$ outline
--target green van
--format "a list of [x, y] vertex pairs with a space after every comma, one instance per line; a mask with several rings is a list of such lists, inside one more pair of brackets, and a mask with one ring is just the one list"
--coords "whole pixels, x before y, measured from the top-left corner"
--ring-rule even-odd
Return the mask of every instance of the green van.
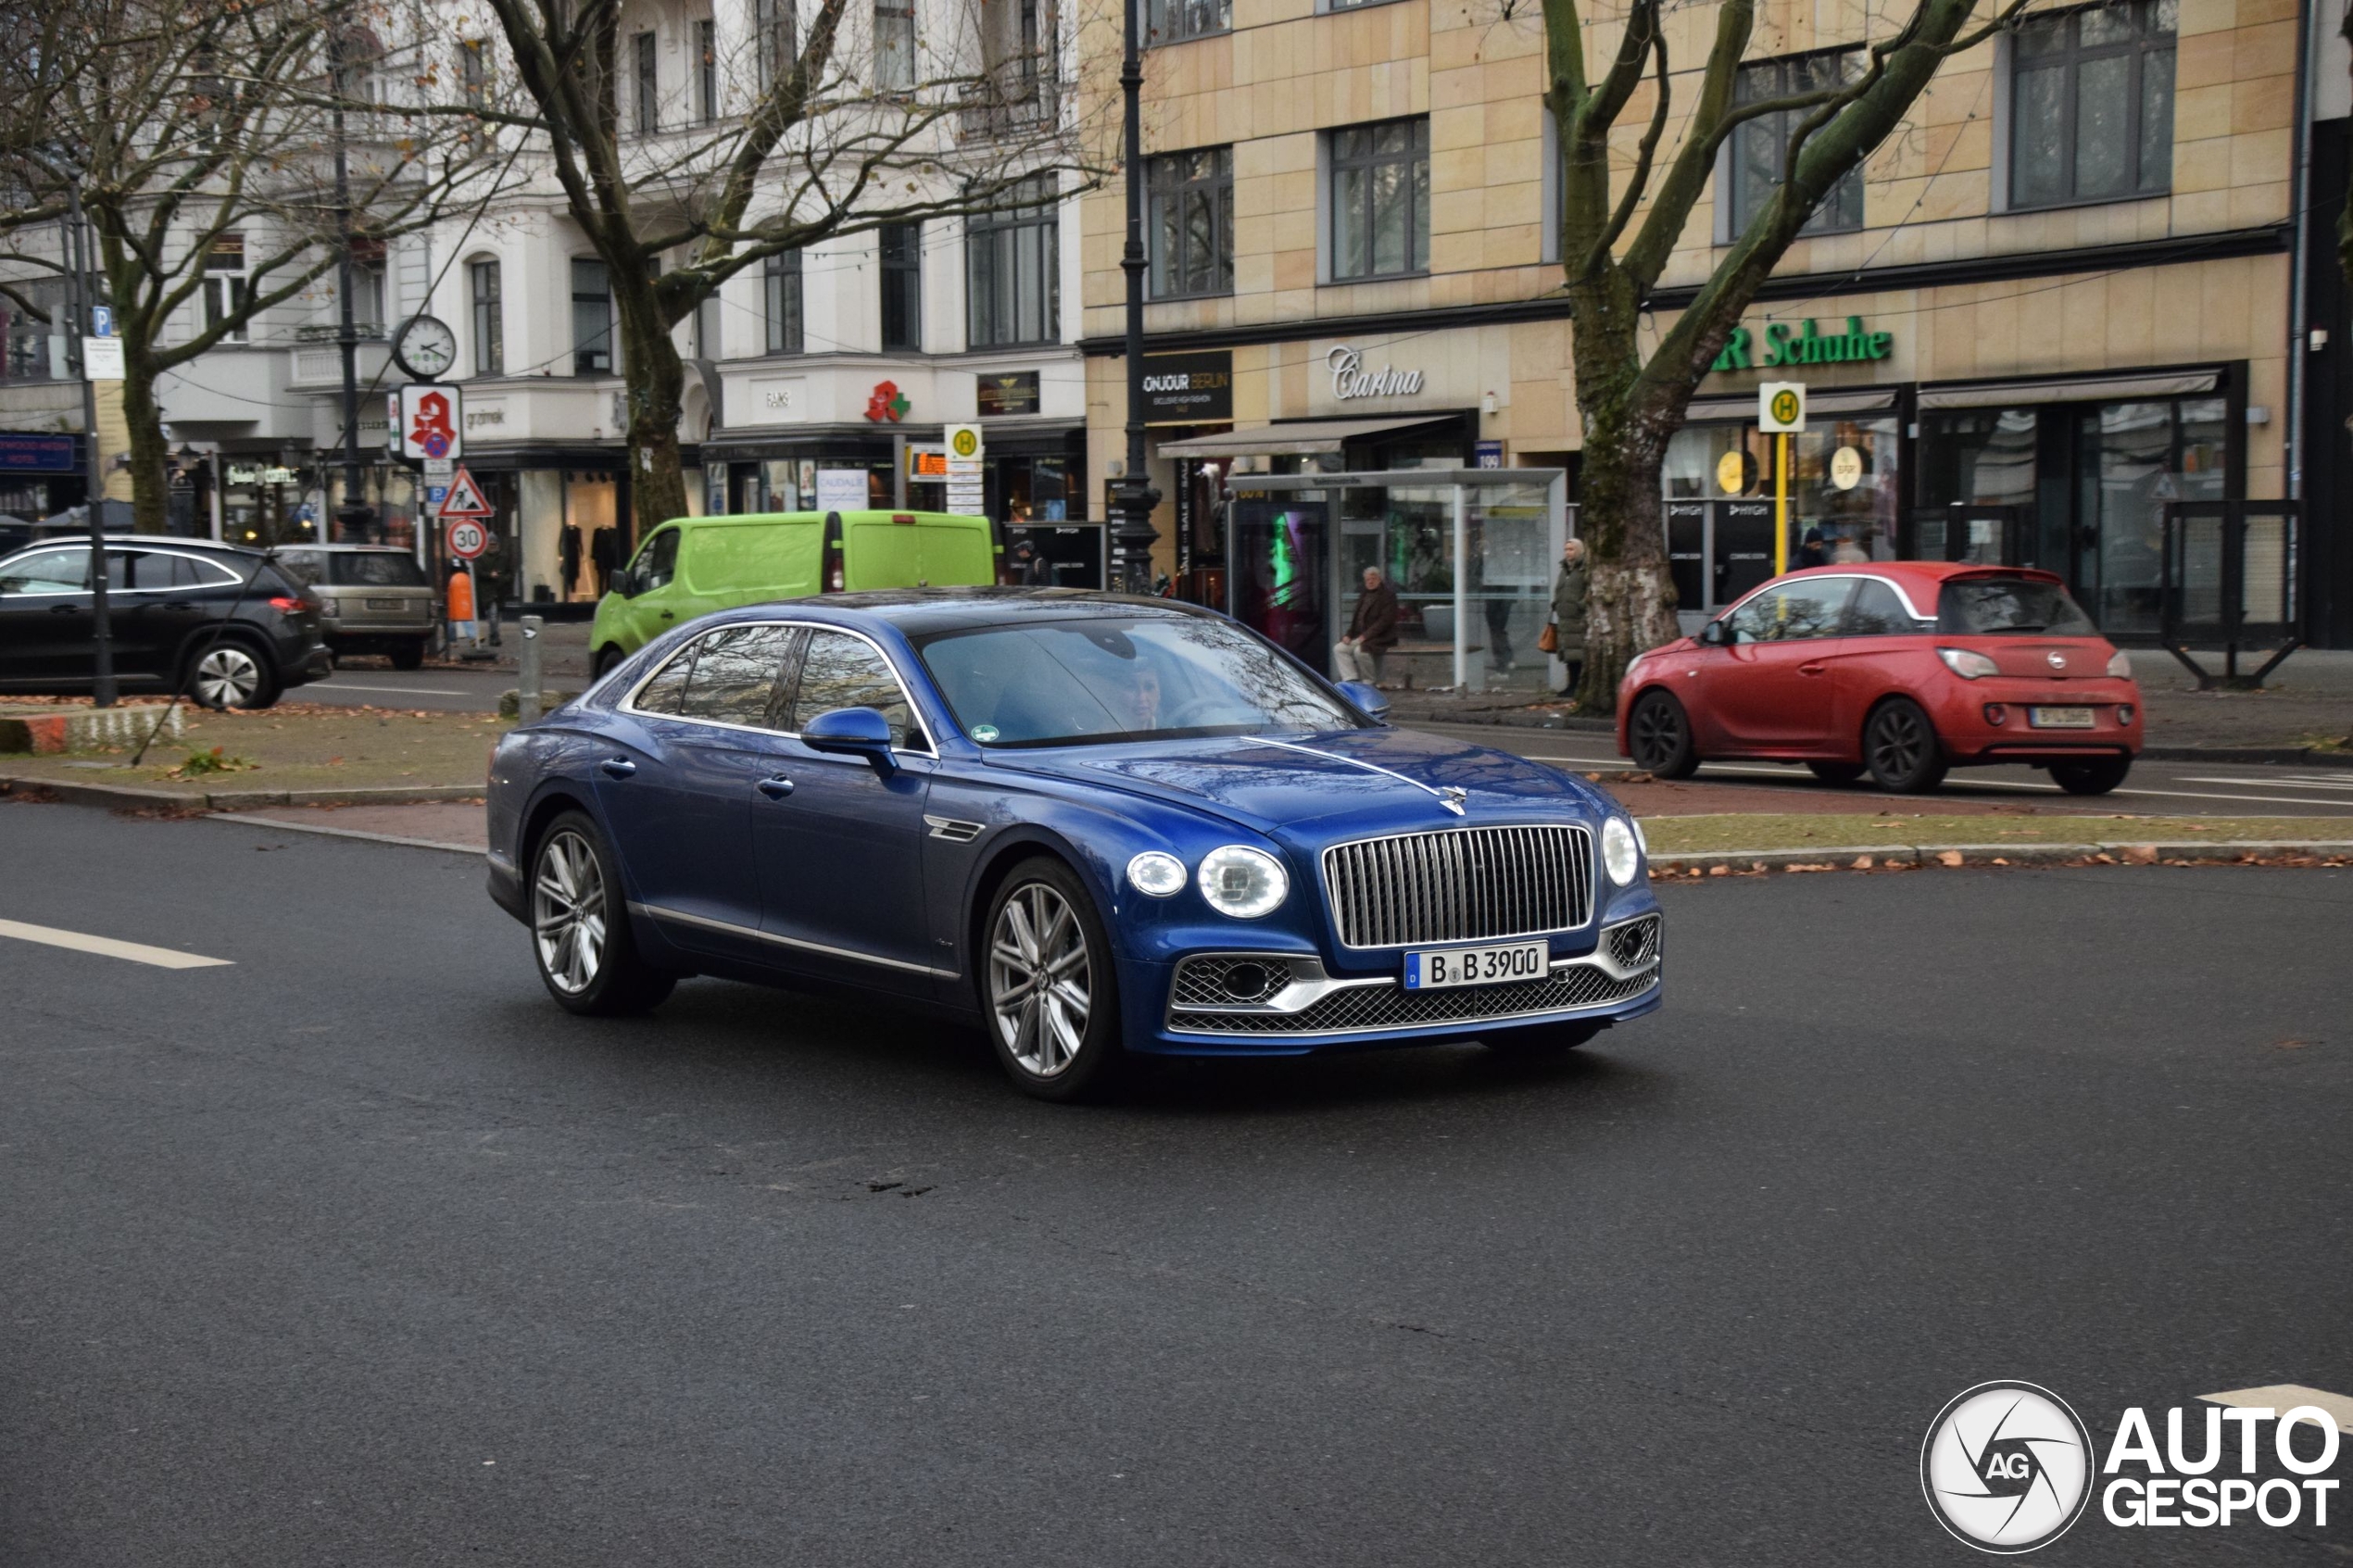
[[749, 514], [676, 519], [649, 533], [631, 564], [616, 575], [596, 611], [590, 637], [598, 676], [664, 632], [707, 613], [748, 605], [831, 592], [902, 587], [985, 585], [997, 581], [997, 548], [990, 521], [981, 517], [934, 512], [865, 511]]

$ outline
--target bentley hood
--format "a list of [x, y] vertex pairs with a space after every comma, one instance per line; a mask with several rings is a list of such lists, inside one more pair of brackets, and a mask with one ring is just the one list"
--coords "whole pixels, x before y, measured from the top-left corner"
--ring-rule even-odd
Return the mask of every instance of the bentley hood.
[[1379, 832], [1602, 809], [1606, 797], [1582, 779], [1506, 753], [1419, 733], [1368, 728], [1308, 735], [1230, 736], [989, 754], [991, 765], [1203, 809], [1276, 837], [1299, 829], [1319, 841], [1346, 837], [1360, 830]]

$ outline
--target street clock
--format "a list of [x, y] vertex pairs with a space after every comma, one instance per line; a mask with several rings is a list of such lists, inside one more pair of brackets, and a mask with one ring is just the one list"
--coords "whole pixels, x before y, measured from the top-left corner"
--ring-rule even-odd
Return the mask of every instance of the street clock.
[[428, 314], [414, 315], [398, 330], [390, 352], [401, 370], [409, 376], [420, 381], [436, 381], [453, 367], [459, 355], [455, 333], [447, 324]]

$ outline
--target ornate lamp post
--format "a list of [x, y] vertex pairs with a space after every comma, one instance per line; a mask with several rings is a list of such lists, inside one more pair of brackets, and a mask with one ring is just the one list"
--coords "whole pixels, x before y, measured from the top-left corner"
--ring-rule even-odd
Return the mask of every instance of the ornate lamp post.
[[1119, 519], [1112, 533], [1119, 588], [1126, 593], [1149, 594], [1151, 584], [1151, 548], [1158, 537], [1150, 518], [1162, 496], [1150, 483], [1145, 452], [1143, 391], [1143, 302], [1147, 263], [1143, 241], [1144, 204], [1139, 103], [1142, 80], [1139, 13], [1145, 0], [1123, 0], [1124, 175], [1126, 204], [1126, 237], [1121, 264], [1126, 285], [1124, 353], [1126, 384], [1126, 453], [1124, 473], [1114, 490]]

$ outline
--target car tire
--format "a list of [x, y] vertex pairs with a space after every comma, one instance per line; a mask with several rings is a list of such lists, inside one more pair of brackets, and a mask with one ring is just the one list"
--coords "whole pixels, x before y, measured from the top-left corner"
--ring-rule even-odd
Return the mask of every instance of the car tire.
[[270, 654], [242, 637], [225, 637], [197, 648], [183, 674], [181, 688], [197, 705], [219, 711], [229, 709], [265, 709], [275, 704], [283, 685]]
[[609, 645], [598, 652], [594, 665], [594, 679], [601, 680], [622, 662], [626, 657], [618, 646]]
[[2126, 779], [2133, 765], [2133, 758], [2120, 757], [2098, 759], [2083, 762], [2053, 764], [2049, 771], [2054, 781], [2069, 793], [2082, 796], [2095, 796], [2108, 793], [2119, 787]]
[[1881, 704], [1866, 721], [1862, 750], [1870, 774], [1881, 789], [1899, 794], [1919, 794], [1934, 790], [1945, 776], [1948, 763], [1930, 717], [1916, 702], [1898, 696]]
[[396, 644], [388, 657], [393, 669], [405, 671], [413, 671], [422, 668], [425, 657], [425, 649], [422, 641]]
[[1809, 761], [1806, 765], [1817, 778], [1825, 784], [1840, 787], [1851, 786], [1863, 777], [1866, 770], [1863, 764], [1839, 761]]
[[1666, 691], [1651, 690], [1638, 698], [1629, 719], [1629, 753], [1637, 766], [1659, 779], [1682, 779], [1694, 772], [1701, 759], [1694, 748], [1689, 717], [1680, 701]]
[[1604, 1031], [1607, 1024], [1594, 1022], [1573, 1022], [1527, 1027], [1479, 1040], [1488, 1050], [1507, 1060], [1538, 1061], [1558, 1058], [1591, 1042]]
[[1109, 939], [1088, 890], [1074, 871], [1058, 859], [1038, 856], [1013, 866], [989, 902], [975, 966], [984, 1023], [1000, 1064], [1021, 1092], [1041, 1099], [1066, 1103], [1098, 1096], [1111, 1088], [1125, 1064], [1116, 975]]
[[551, 997], [567, 1010], [585, 1016], [623, 1016], [646, 1011], [667, 998], [678, 976], [652, 967], [638, 951], [627, 914], [617, 862], [602, 832], [585, 813], [574, 810], [557, 817], [533, 847], [526, 884], [534, 962]]

